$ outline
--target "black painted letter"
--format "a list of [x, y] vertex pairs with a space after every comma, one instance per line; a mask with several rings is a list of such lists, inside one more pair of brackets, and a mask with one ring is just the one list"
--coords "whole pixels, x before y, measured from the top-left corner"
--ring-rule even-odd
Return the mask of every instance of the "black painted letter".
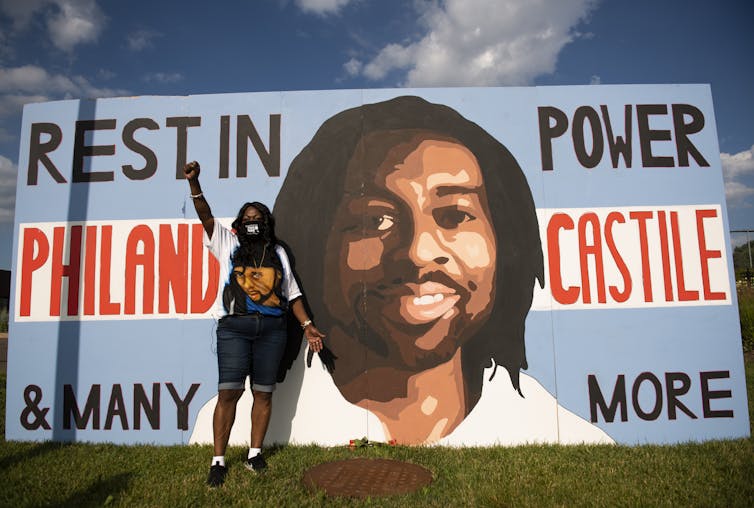
[[158, 161], [156, 155], [150, 148], [135, 140], [134, 135], [135, 131], [142, 128], [153, 130], [159, 129], [158, 124], [153, 120], [149, 118], [138, 118], [127, 123], [123, 129], [122, 138], [124, 145], [132, 151], [142, 156], [145, 161], [144, 167], [140, 169], [136, 169], [131, 165], [123, 165], [122, 168], [124, 174], [131, 180], [144, 180], [149, 178], [155, 174], [158, 166]]
[[[57, 183], [66, 183], [65, 179], [49, 158], [47, 154], [58, 148], [62, 139], [62, 132], [59, 126], [53, 123], [33, 123], [31, 129], [29, 159], [27, 170], [27, 186], [37, 185], [38, 179], [38, 165], [40, 161]], [[50, 136], [49, 141], [42, 143], [40, 139], [43, 133]]]
[[[568, 119], [564, 112], [554, 107], [538, 107], [540, 143], [542, 165], [542, 171], [553, 170], [552, 139], [561, 136], [567, 131], [568, 125]], [[555, 119], [555, 124], [551, 126], [550, 119]]]
[[71, 429], [71, 415], [78, 430], [86, 429], [90, 417], [92, 417], [92, 429], [96, 430], [99, 429], [100, 406], [100, 385], [96, 384], [92, 385], [84, 409], [83, 416], [79, 410], [72, 385], [64, 385], [63, 409], [64, 415], [63, 428], [67, 430]]
[[625, 376], [621, 374], [617, 376], [613, 395], [609, 407], [607, 405], [604, 398], [595, 375], [588, 375], [588, 390], [590, 402], [590, 408], [591, 422], [595, 424], [598, 420], [598, 415], [597, 411], [598, 407], [604, 418], [605, 422], [613, 422], [618, 409], [620, 406], [621, 420], [624, 422], [628, 420], [625, 384]]
[[710, 404], [711, 399], [731, 398], [733, 393], [729, 390], [710, 390], [709, 381], [715, 379], [730, 379], [730, 371], [710, 371], [708, 372], [700, 372], [703, 409], [703, 414], [704, 418], [731, 418], [735, 415], [732, 410], [715, 410], [711, 409]]
[[84, 172], [84, 157], [91, 156], [115, 155], [115, 145], [85, 145], [85, 132], [93, 130], [111, 130], [116, 128], [116, 119], [104, 119], [102, 120], [84, 120], [76, 122], [73, 159], [73, 182], [105, 182], [114, 180], [114, 171], [88, 172]]
[[176, 405], [177, 413], [177, 428], [181, 430], [188, 430], [188, 413], [189, 405], [200, 385], [199, 383], [192, 384], [185, 398], [181, 399], [172, 383], [167, 383], [167, 387]]

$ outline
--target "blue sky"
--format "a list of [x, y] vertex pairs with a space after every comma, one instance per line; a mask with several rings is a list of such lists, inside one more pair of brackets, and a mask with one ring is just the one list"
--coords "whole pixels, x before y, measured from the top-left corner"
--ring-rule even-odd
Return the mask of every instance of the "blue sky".
[[261, 0], [202, 2], [196, 1], [106, 2], [99, 0], [0, 0], [0, 269], [10, 269], [20, 124], [23, 103], [51, 100], [136, 95], [177, 95], [252, 91], [427, 86], [503, 86], [662, 83], [710, 83], [712, 89], [726, 189], [730, 226], [734, 229], [754, 228], [754, 31], [754, 3], [750, 0], [439, 0]]

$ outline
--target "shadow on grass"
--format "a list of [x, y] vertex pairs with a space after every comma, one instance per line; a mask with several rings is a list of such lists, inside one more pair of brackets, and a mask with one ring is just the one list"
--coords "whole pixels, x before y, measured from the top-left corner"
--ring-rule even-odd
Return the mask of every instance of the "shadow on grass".
[[129, 488], [132, 478], [132, 473], [121, 473], [108, 478], [100, 478], [83, 491], [74, 493], [66, 499], [56, 506], [67, 507], [98, 506], [109, 505], [116, 501], [118, 495]]
[[[238, 446], [231, 447], [230, 446], [226, 452], [226, 465], [230, 466], [230, 464], [237, 463], [243, 463], [247, 460], [249, 448]], [[281, 452], [286, 445], [275, 444], [263, 447], [262, 453], [266, 461], [268, 461], [277, 454]]]
[[[263, 452], [265, 459], [269, 459], [275, 455], [281, 452], [285, 445], [276, 444], [264, 447]], [[247, 457], [244, 455], [244, 459]], [[248, 452], [248, 449], [245, 450]]]
[[30, 445], [29, 448], [9, 456], [0, 458], [0, 471], [3, 471], [19, 463], [71, 446], [71, 443], [64, 443], [47, 441], [34, 445]]
[[[65, 442], [58, 442], [47, 441], [34, 445], [29, 445], [29, 447], [23, 450], [5, 457], [0, 457], [0, 471], [4, 471], [17, 464], [55, 451], [69, 446], [73, 443]], [[6, 373], [0, 374], [0, 443], [5, 442], [5, 413], [6, 391]]]

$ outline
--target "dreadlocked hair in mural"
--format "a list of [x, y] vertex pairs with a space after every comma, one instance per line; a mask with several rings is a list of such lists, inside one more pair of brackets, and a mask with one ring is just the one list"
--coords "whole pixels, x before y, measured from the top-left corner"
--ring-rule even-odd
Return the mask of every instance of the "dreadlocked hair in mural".
[[[323, 124], [310, 142], [293, 161], [275, 205], [278, 226], [299, 256], [297, 270], [310, 288], [316, 291], [323, 287], [323, 260], [327, 239], [344, 185], [347, 166], [361, 140], [372, 132], [414, 130], [428, 131], [459, 142], [471, 151], [478, 160], [487, 193], [490, 214], [496, 237], [497, 257], [494, 306], [487, 320], [472, 338], [462, 346], [463, 369], [467, 394], [475, 402], [480, 397], [484, 368], [501, 365], [508, 371], [513, 386], [520, 394], [519, 371], [527, 368], [524, 335], [524, 321], [531, 305], [533, 289], [536, 280], [544, 287], [543, 258], [533, 198], [524, 174], [514, 157], [502, 144], [480, 127], [447, 106], [430, 103], [420, 97], [402, 96], [383, 102], [356, 107], [337, 114]], [[332, 320], [321, 298], [314, 296], [310, 303], [317, 320], [327, 329]], [[316, 210], [316, 217], [308, 217], [311, 210]], [[300, 227], [305, 215], [307, 227]]]

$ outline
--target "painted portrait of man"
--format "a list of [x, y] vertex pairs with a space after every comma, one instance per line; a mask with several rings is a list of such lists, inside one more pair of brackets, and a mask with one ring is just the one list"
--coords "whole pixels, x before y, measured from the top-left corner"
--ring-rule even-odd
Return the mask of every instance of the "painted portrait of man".
[[[526, 177], [512, 154], [489, 133], [451, 108], [409, 95], [345, 110], [326, 120], [291, 164], [275, 203], [276, 230], [296, 254], [294, 262], [318, 328], [324, 332], [332, 369], [300, 369], [297, 362], [281, 387], [280, 399], [289, 399], [290, 414], [273, 425], [274, 438], [286, 442], [337, 444], [368, 434], [371, 440], [413, 444], [481, 445], [535, 442], [612, 442], [603, 431], [563, 407], [537, 380], [520, 371], [527, 369], [525, 327], [535, 284], [544, 285], [543, 257], [535, 206]], [[201, 410], [190, 443], [207, 441], [211, 403]], [[230, 441], [242, 441], [246, 428]]]
[[327, 120], [292, 163], [274, 209], [279, 229], [298, 254], [297, 269], [306, 284], [317, 325], [328, 332], [327, 345], [335, 357], [332, 377], [340, 393], [348, 401], [377, 415], [390, 439], [412, 444], [435, 442], [452, 433], [480, 401], [485, 368], [492, 367], [491, 377], [500, 365], [507, 371], [511, 386], [522, 396], [519, 371], [527, 368], [523, 325], [531, 304], [534, 284], [543, 285], [543, 261], [534, 202], [524, 174], [512, 154], [486, 131], [447, 106], [434, 104], [418, 97], [405, 96], [344, 111]]

